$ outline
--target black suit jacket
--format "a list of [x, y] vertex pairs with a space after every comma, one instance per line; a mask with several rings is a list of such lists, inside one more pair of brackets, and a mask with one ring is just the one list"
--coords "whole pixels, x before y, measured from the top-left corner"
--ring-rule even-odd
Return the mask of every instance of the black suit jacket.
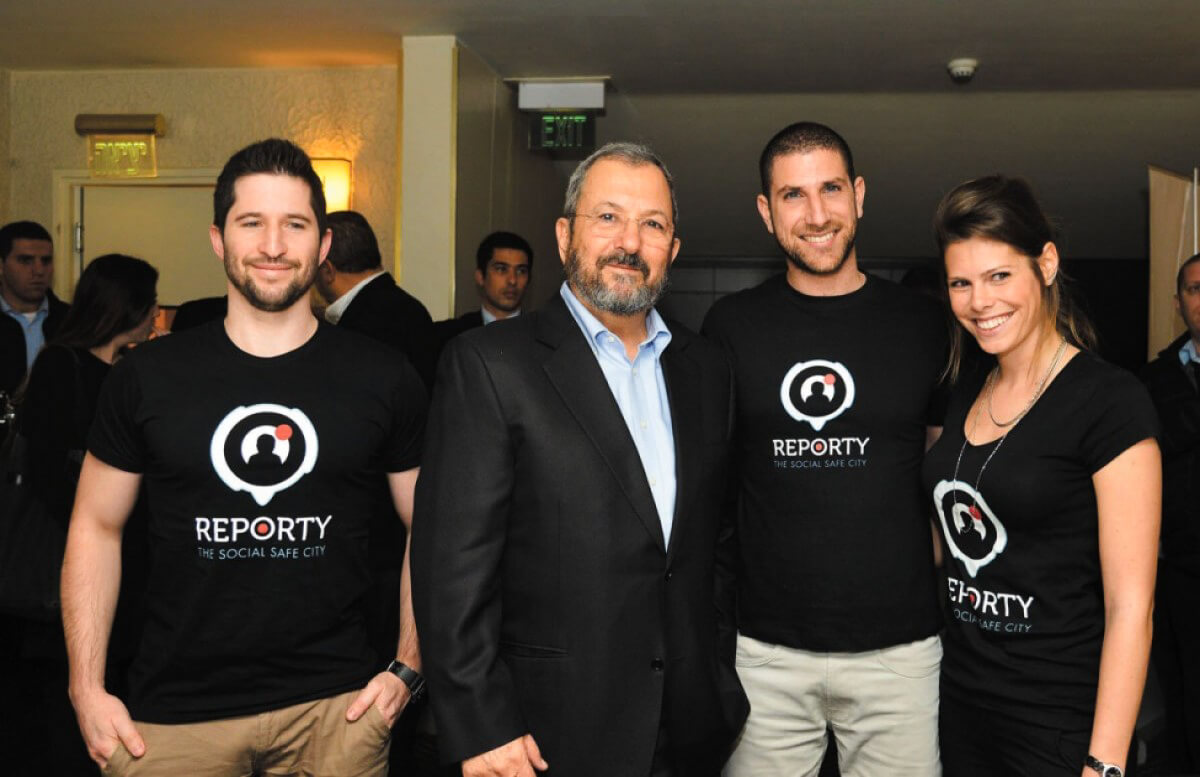
[[385, 272], [364, 286], [348, 306], [339, 320], [338, 325], [364, 334], [388, 344], [404, 353], [422, 378], [427, 388], [432, 385], [437, 347], [433, 330], [432, 318], [421, 302], [398, 286], [390, 273]]
[[434, 327], [435, 339], [437, 343], [437, 353], [439, 357], [448, 342], [455, 337], [464, 332], [484, 326], [481, 310], [475, 310], [463, 314], [459, 317], [435, 322]]
[[716, 549], [728, 526], [725, 505], [732, 377], [718, 348], [677, 326], [662, 361], [672, 414], [677, 466], [677, 500], [670, 546], [665, 547], [659, 517], [636, 449], [594, 354], [560, 297], [555, 297], [546, 309], [465, 333], [449, 344], [439, 368], [416, 499], [412, 564], [416, 614], [443, 759], [458, 761], [531, 732], [555, 776], [648, 776], [660, 725], [665, 727], [678, 775], [716, 775], [749, 708], [732, 667], [731, 635], [729, 598], [716, 595]]
[[1160, 424], [1158, 439], [1162, 454], [1163, 482], [1162, 527], [1162, 546], [1164, 557], [1172, 566], [1188, 568], [1200, 577], [1200, 386], [1179, 359], [1179, 351], [1191, 336], [1186, 332], [1159, 353], [1158, 357], [1143, 369], [1142, 376], [1158, 412]]
[[[26, 359], [24, 335], [20, 324], [7, 314], [0, 314], [0, 390], [11, 396], [20, 385], [26, 374]], [[42, 323], [43, 335], [46, 341], [50, 340], [61, 324], [69, 309], [69, 305], [59, 300], [52, 292], [48, 292], [47, 297], [49, 302], [47, 318]]]

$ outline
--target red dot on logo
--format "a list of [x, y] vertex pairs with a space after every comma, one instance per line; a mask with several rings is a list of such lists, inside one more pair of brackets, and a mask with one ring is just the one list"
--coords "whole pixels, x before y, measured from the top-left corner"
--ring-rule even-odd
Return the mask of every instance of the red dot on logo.
[[981, 520], [981, 511], [976, 505], [972, 505], [969, 509], [969, 512], [973, 519], [977, 521]]
[[277, 439], [284, 441], [289, 440], [293, 433], [293, 430], [291, 426], [287, 424], [281, 424], [276, 427], [274, 433]]
[[829, 373], [824, 376], [824, 382], [828, 385], [832, 385], [836, 382], [836, 378], [833, 373]]
[[976, 600], [976, 595], [972, 593], [973, 594], [969, 594], [969, 599], [973, 604]]
[[255, 526], [255, 530], [256, 534], [261, 535], [265, 535], [270, 531], [269, 526], [265, 523], [260, 523]]
[[819, 442], [812, 444], [813, 451], [819, 453], [824, 450], [824, 444]]

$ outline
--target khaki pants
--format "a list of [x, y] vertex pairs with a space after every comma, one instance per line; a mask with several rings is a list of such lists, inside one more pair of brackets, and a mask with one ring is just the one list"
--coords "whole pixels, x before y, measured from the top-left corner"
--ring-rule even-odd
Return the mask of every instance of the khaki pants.
[[255, 774], [274, 777], [387, 777], [390, 729], [382, 714], [373, 704], [360, 719], [350, 724], [344, 716], [358, 690], [339, 695], [245, 717], [172, 725], [134, 722], [146, 743], [145, 755], [134, 759], [122, 745], [117, 747], [102, 774], [120, 777], [246, 777]]
[[737, 671], [751, 705], [750, 715], [723, 774], [727, 777], [816, 777], [825, 751], [827, 726], [832, 729], [838, 750], [840, 774], [844, 777], [938, 777], [941, 773], [938, 744], [939, 671], [942, 652], [939, 636], [879, 650], [850, 653], [817, 653], [764, 643], [739, 634], [736, 657]]

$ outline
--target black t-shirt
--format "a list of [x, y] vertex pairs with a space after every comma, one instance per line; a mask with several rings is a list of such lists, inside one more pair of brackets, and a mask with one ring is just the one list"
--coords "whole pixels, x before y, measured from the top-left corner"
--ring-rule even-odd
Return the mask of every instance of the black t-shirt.
[[997, 443], [963, 446], [967, 411], [986, 379], [986, 367], [962, 380], [951, 397], [943, 435], [926, 457], [922, 480], [931, 495], [945, 541], [947, 624], [942, 672], [943, 693], [959, 701], [1057, 729], [1088, 730], [1092, 723], [1105, 618], [1098, 541], [1097, 505], [1092, 476], [1126, 449], [1155, 435], [1155, 414], [1146, 391], [1132, 375], [1082, 352], [1069, 361], [1026, 416], [1009, 433], [979, 479], [981, 468]]
[[940, 305], [889, 282], [869, 276], [861, 289], [839, 297], [810, 297], [794, 291], [780, 274], [757, 287], [717, 301], [705, 321], [704, 333], [724, 343], [734, 366], [737, 398], [736, 456], [740, 470], [738, 604], [738, 631], [767, 642], [815, 651], [864, 651], [913, 641], [933, 635], [940, 627], [927, 500], [920, 490], [920, 475], [927, 425], [940, 425], [944, 398], [938, 387], [946, 356], [947, 328]]
[[321, 323], [313, 337], [298, 349], [274, 358], [256, 358], [236, 348], [218, 320], [144, 345], [115, 366], [103, 390], [89, 443], [90, 453], [116, 468], [141, 473], [148, 501], [151, 562], [143, 641], [131, 672], [130, 710], [137, 720], [171, 723], [245, 715], [331, 695], [361, 686], [379, 667], [367, 643], [359, 600], [369, 583], [367, 540], [375, 486], [386, 474], [418, 467], [426, 404], [424, 385], [405, 359], [365, 337]]

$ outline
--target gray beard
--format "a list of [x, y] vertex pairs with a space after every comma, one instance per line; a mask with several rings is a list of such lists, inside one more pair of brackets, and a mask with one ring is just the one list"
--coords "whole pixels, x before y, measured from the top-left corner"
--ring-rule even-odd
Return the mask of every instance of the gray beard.
[[603, 283], [600, 272], [606, 264], [621, 264], [641, 269], [644, 278], [648, 276], [648, 269], [643, 260], [635, 254], [631, 255], [616, 254], [603, 257], [594, 273], [588, 274], [576, 250], [571, 249], [565, 269], [570, 287], [580, 299], [591, 307], [614, 315], [629, 316], [647, 312], [659, 301], [668, 288], [668, 274], [664, 272], [663, 276], [657, 283], [633, 287], [620, 286], [611, 288]]

